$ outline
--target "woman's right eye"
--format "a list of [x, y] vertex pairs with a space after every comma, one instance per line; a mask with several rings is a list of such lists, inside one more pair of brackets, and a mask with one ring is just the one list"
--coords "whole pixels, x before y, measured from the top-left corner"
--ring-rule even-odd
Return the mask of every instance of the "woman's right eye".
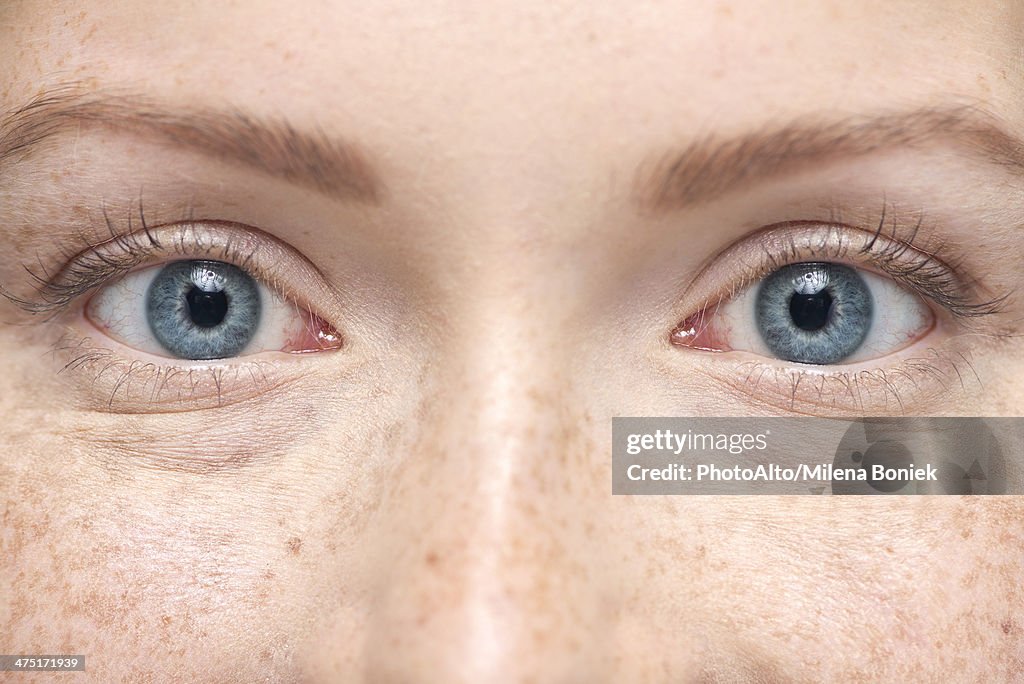
[[320, 318], [284, 299], [273, 290], [233, 264], [222, 261], [195, 259], [176, 261], [135, 271], [100, 289], [86, 305], [86, 317], [98, 328], [111, 337], [139, 351], [161, 356], [192, 360], [224, 359], [270, 351], [302, 352], [336, 348], [340, 345], [339, 335]]

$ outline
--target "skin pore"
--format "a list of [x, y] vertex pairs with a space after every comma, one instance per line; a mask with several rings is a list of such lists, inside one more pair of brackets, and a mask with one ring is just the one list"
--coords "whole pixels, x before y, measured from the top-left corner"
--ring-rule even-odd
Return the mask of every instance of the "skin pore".
[[[1024, 153], [1024, 2], [817, 2], [551, 3], [292, 3], [118, 3], [9, 0], [0, 6], [0, 284], [0, 395], [0, 653], [86, 654], [85, 682], [612, 682], [1018, 681], [1024, 674], [1024, 507], [1016, 497], [612, 497], [609, 469], [612, 416], [775, 415], [1020, 415], [1024, 410]], [[812, 262], [814, 239], [798, 241], [797, 228], [830, 233], [847, 243], [876, 232], [926, 261], [934, 277], [907, 283], [935, 318], [925, 335], [840, 367], [802, 367], [745, 350], [721, 324], [706, 331], [714, 351], [672, 343], [674, 330], [767, 276], [764, 256]], [[68, 279], [75, 263], [129, 271], [198, 256], [235, 262], [341, 337], [340, 348], [298, 355], [271, 351], [224, 361], [180, 362], [118, 342], [85, 313], [89, 298], [108, 283]], [[889, 278], [896, 269], [848, 249], [837, 259]]]

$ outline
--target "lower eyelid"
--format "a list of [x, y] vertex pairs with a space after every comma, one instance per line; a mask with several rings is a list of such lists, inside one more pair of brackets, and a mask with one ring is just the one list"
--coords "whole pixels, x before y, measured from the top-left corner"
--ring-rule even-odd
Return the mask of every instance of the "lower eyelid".
[[[938, 406], [955, 407], [958, 400], [982, 388], [982, 382], [975, 369], [969, 348], [962, 338], [948, 337], [936, 343], [916, 344], [893, 355], [889, 364], [865, 363], [831, 366], [802, 366], [741, 352], [714, 355], [698, 352], [686, 356], [693, 362], [686, 372], [695, 372], [716, 385], [737, 402], [755, 409], [823, 415], [848, 416], [903, 414], [933, 414]], [[694, 380], [690, 377], [685, 380], [692, 385]]]
[[284, 389], [308, 374], [305, 362], [288, 353], [275, 353], [214, 362], [192, 362], [158, 357], [132, 351], [132, 357], [98, 342], [95, 336], [81, 330], [81, 325], [67, 324], [53, 346], [52, 357], [59, 374], [69, 386], [69, 398], [82, 409], [131, 414], [171, 413], [222, 407]]

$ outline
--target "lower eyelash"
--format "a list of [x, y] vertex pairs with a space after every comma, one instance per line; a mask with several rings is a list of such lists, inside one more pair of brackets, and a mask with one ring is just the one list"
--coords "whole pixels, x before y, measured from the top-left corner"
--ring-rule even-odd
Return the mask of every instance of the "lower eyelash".
[[750, 360], [736, 360], [723, 369], [721, 358], [697, 370], [734, 390], [745, 400], [753, 399], [772, 408], [812, 415], [821, 415], [823, 409], [838, 415], [914, 415], [916, 406], [927, 407], [933, 405], [931, 399], [957, 391], [980, 391], [984, 386], [967, 351], [957, 346], [932, 347], [885, 368], [867, 368], [856, 370], [838, 367], [834, 370], [815, 369], [811, 370], [782, 366], [770, 361]]
[[74, 375], [75, 385], [88, 387], [93, 399], [87, 405], [121, 413], [133, 413], [132, 407], [137, 405], [139, 413], [177, 412], [207, 407], [223, 407], [275, 389], [287, 382], [271, 362], [248, 360], [238, 364], [194, 365], [172, 365], [121, 357], [112, 349], [94, 344], [88, 337], [67, 329], [53, 345], [50, 352], [59, 366], [58, 375]]

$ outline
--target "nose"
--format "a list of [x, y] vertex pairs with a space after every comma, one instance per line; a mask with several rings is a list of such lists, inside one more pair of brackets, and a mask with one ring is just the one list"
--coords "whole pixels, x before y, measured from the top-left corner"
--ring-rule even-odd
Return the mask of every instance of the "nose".
[[390, 540], [379, 549], [383, 571], [377, 578], [366, 637], [367, 680], [377, 682], [602, 682], [603, 660], [612, 623], [612, 607], [602, 596], [607, 579], [599, 557], [600, 503], [611, 487], [598, 455], [603, 452], [586, 440], [586, 421], [578, 413], [562, 347], [538, 326], [531, 328], [522, 318], [480, 313], [472, 327], [447, 354], [436, 379], [438, 390], [423, 432], [401, 471], [380, 538]]
[[[606, 449], [592, 438], [607, 432], [587, 419], [570, 372], [572, 345], [566, 343], [565, 327], [545, 312], [508, 308], [542, 300], [532, 296], [517, 297], [504, 293], [463, 300], [469, 309], [451, 313], [452, 330], [434, 357], [421, 393], [421, 410], [409, 422], [411, 432], [387, 477], [387, 484], [370, 522], [359, 531], [357, 579], [334, 577], [335, 616], [316, 627], [304, 668], [306, 682], [536, 682], [602, 682], [608, 674], [609, 645], [615, 631], [614, 567], [605, 560], [608, 540], [602, 538], [611, 483]], [[487, 305], [500, 297], [505, 306]]]

